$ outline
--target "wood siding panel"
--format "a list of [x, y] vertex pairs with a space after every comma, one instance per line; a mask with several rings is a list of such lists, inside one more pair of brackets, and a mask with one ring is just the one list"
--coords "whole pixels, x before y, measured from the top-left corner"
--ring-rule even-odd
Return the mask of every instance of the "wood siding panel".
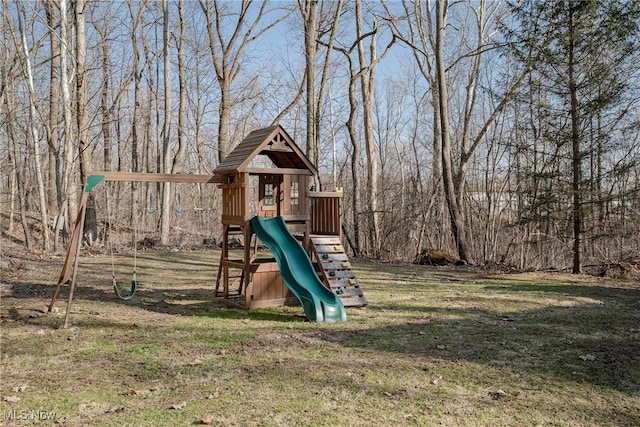
[[273, 302], [291, 298], [293, 296], [282, 280], [277, 264], [274, 262], [269, 263], [262, 263], [256, 266], [256, 269], [253, 273], [253, 292], [252, 307], [266, 306], [262, 304], [269, 301]]
[[341, 217], [340, 219], [342, 193], [309, 193], [311, 201], [311, 234], [320, 234], [341, 236]]

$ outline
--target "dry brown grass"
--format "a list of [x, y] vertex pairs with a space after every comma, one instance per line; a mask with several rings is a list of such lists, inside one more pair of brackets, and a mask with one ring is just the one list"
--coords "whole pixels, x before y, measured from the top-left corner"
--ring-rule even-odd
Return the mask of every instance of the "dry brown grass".
[[[493, 426], [534, 425], [581, 426], [629, 426], [640, 425], [640, 292], [638, 283], [559, 275], [533, 274], [495, 276], [455, 269], [443, 269], [421, 266], [353, 262], [371, 306], [365, 309], [349, 309], [347, 323], [319, 324], [304, 322], [300, 306], [247, 312], [228, 308], [211, 295], [219, 251], [146, 252], [139, 255], [139, 294], [127, 303], [115, 298], [110, 287], [110, 258], [100, 255], [83, 257], [79, 273], [80, 283], [71, 317], [73, 328], [62, 330], [66, 295], [62, 295], [53, 313], [45, 312], [62, 260], [29, 254], [12, 256], [10, 266], [3, 271], [0, 306], [2, 358], [0, 411], [3, 425], [144, 426], [209, 424], [221, 426], [394, 426], [398, 425]], [[120, 281], [130, 281], [132, 258], [123, 256], [117, 258]], [[55, 419], [34, 421], [51, 415]]]

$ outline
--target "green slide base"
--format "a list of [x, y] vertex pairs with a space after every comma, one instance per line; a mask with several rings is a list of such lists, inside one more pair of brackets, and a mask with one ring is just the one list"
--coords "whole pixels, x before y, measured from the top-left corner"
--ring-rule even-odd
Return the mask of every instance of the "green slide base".
[[271, 219], [266, 219], [256, 216], [251, 221], [253, 230], [260, 240], [269, 247], [275, 258], [281, 273], [284, 282], [301, 303], [306, 316], [310, 321], [321, 322], [331, 322], [346, 321], [346, 312], [340, 298], [323, 284], [316, 273], [315, 269], [305, 250], [300, 243], [291, 233], [285, 222], [283, 217], [279, 216]]

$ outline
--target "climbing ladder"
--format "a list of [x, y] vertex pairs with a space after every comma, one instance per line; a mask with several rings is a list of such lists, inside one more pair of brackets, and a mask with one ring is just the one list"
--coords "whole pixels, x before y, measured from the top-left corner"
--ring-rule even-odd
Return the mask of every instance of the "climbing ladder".
[[325, 284], [341, 298], [344, 306], [363, 306], [367, 305], [367, 301], [352, 269], [350, 263], [338, 236], [324, 235], [310, 235], [310, 243], [314, 262], [318, 270], [318, 274]]
[[[231, 258], [229, 251], [229, 243], [230, 237], [242, 242], [242, 247], [237, 249], [244, 249], [245, 232], [244, 227], [229, 225], [225, 224], [223, 227], [223, 242], [220, 260], [217, 275], [215, 291], [216, 296], [228, 298], [231, 296], [240, 296], [246, 283], [245, 279], [244, 262], [241, 260]], [[225, 275], [227, 282], [225, 285]], [[228, 271], [224, 273], [225, 268]]]

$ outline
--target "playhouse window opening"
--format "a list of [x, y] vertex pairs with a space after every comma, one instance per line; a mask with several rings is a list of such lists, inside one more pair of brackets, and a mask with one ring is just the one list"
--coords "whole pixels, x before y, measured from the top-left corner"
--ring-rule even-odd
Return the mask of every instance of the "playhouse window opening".
[[264, 186], [264, 191], [263, 206], [275, 206], [274, 189], [274, 184], [272, 183], [265, 183]]
[[291, 185], [290, 195], [291, 205], [298, 205], [299, 203], [299, 187], [298, 182], [292, 182]]

